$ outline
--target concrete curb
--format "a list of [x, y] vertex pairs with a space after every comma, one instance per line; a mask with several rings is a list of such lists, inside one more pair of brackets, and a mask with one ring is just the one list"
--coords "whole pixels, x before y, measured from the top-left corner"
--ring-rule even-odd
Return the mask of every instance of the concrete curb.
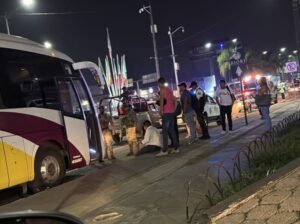
[[238, 192], [226, 199], [220, 202], [213, 207], [205, 211], [203, 214], [210, 222], [210, 223], [214, 223], [228, 214], [233, 210], [252, 199], [261, 192], [268, 186], [274, 185], [277, 181], [278, 182], [285, 177], [291, 174], [294, 170], [298, 168], [300, 163], [300, 157], [281, 168], [275, 173], [270, 176], [260, 180], [250, 185], [239, 192]]

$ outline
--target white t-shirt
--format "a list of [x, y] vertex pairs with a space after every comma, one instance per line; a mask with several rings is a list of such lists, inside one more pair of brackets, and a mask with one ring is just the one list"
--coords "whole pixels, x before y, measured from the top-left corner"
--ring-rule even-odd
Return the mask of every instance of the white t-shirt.
[[152, 145], [160, 147], [162, 147], [162, 141], [160, 131], [156, 128], [152, 126], [148, 127], [145, 133], [144, 140], [143, 138], [142, 144], [147, 145]]
[[226, 88], [224, 89], [218, 88], [216, 92], [216, 96], [219, 100], [220, 105], [225, 106], [231, 106], [233, 104], [232, 99], [230, 93], [231, 92], [232, 93], [231, 89], [230, 92], [226, 86]]

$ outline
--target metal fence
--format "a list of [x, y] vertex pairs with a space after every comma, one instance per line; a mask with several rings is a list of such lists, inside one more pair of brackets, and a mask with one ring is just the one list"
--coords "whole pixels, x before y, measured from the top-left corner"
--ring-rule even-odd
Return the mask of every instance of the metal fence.
[[[210, 166], [207, 170], [205, 174], [206, 179], [209, 183], [209, 189], [205, 195], [211, 204], [215, 201], [221, 200], [226, 197], [225, 192], [225, 187], [229, 184], [233, 185], [245, 175], [250, 168], [252, 164], [252, 159], [256, 157], [259, 153], [263, 152], [267, 152], [271, 150], [276, 144], [280, 144], [279, 139], [295, 122], [300, 121], [300, 111], [299, 111], [287, 117], [274, 126], [271, 131], [265, 133], [241, 148], [234, 156], [227, 158], [216, 164]], [[192, 185], [197, 179], [197, 177], [188, 181], [186, 185], [187, 192], [186, 207], [186, 217], [189, 222], [190, 219], [190, 213], [189, 204], [191, 192]]]

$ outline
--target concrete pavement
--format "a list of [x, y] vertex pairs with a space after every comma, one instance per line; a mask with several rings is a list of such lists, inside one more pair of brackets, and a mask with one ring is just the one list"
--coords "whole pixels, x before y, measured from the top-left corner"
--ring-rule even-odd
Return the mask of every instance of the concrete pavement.
[[217, 217], [213, 218], [211, 223], [216, 224], [235, 224], [239, 223], [246, 224], [300, 224], [300, 215], [299, 217], [300, 207], [300, 168], [298, 167], [279, 179], [269, 184], [261, 189], [258, 189], [256, 193], [250, 196], [234, 206], [223, 211]]
[[[212, 137], [211, 141], [201, 142], [192, 146], [184, 146], [180, 155], [173, 156], [157, 159], [151, 154], [136, 158], [129, 158], [106, 165], [89, 169], [89, 174], [75, 180], [24, 199], [19, 200], [5, 206], [0, 207], [0, 212], [6, 211], [30, 209], [37, 210], [57, 210], [75, 215], [90, 223], [185, 223], [186, 181], [194, 177], [203, 175], [208, 166], [222, 159], [226, 155], [233, 153], [243, 145], [262, 132], [262, 121], [256, 116], [250, 116], [248, 127], [244, 127], [244, 120], [235, 121], [235, 134], [222, 136], [219, 127], [210, 130]], [[192, 185], [192, 199], [189, 203], [192, 211], [195, 207], [202, 208], [208, 206], [205, 196], [208, 186], [204, 176]], [[299, 109], [299, 101], [295, 101], [273, 106], [274, 122], [278, 121]]]

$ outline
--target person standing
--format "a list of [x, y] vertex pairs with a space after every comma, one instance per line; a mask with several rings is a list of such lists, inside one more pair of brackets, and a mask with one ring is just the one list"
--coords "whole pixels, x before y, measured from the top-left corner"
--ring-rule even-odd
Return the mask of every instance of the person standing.
[[193, 109], [195, 110], [198, 122], [202, 131], [203, 136], [199, 138], [203, 140], [210, 139], [210, 136], [208, 131], [208, 127], [204, 117], [204, 109], [206, 102], [206, 97], [207, 97], [205, 93], [198, 85], [196, 81], [193, 81], [190, 86], [191, 89], [192, 87], [193, 100]]
[[283, 82], [281, 82], [279, 88], [279, 92], [281, 93], [281, 97], [283, 101], [284, 103], [285, 101], [286, 96], [285, 98], [286, 84]]
[[[116, 159], [114, 155], [113, 148], [113, 139], [112, 135], [114, 132], [114, 125], [112, 119], [109, 115], [105, 113], [105, 109], [104, 106], [100, 106], [99, 109], [99, 118], [100, 126], [102, 130], [104, 141], [105, 150], [104, 159], [116, 160], [114, 159]], [[112, 130], [110, 130], [110, 125], [112, 128]]]
[[153, 152], [162, 150], [161, 149], [162, 145], [161, 135], [159, 130], [153, 126], [152, 126], [150, 121], [145, 121], [143, 125], [145, 132], [144, 139], [140, 142], [145, 146], [135, 155], [137, 156], [141, 155], [141, 154]]
[[181, 102], [183, 114], [183, 119], [184, 121], [187, 125], [190, 131], [190, 139], [189, 144], [193, 144], [196, 140], [196, 125], [194, 121], [194, 111], [192, 107], [192, 97], [191, 93], [187, 90], [187, 86], [186, 83], [182, 83], [179, 85], [181, 96]]
[[176, 107], [176, 99], [173, 94], [172, 90], [170, 88], [166, 87], [166, 82], [164, 78], [160, 78], [158, 81], [158, 85], [160, 90], [160, 100], [159, 98], [160, 104], [160, 114], [162, 117], [162, 123], [163, 145], [163, 150], [155, 156], [159, 157], [168, 155], [168, 133], [170, 133], [170, 136], [173, 140], [173, 144], [174, 150], [171, 151], [171, 153], [179, 153], [178, 147], [178, 143], [175, 131], [175, 127], [174, 123], [175, 119], [175, 115], [174, 115]]
[[[134, 155], [134, 149], [135, 149], [137, 153], [139, 150], [139, 145], [137, 137], [137, 124], [138, 122], [136, 113], [133, 111], [131, 105], [125, 104], [124, 105], [125, 116], [121, 119], [121, 129], [124, 125], [126, 129], [126, 134], [127, 140], [129, 147], [129, 152], [126, 156], [130, 156]], [[121, 133], [122, 135], [122, 130]]]
[[223, 129], [221, 133], [224, 134], [225, 134], [227, 130], [226, 127], [226, 116], [227, 118], [229, 128], [229, 132], [232, 132], [233, 130], [232, 117], [232, 107], [234, 103], [234, 97], [231, 90], [230, 89], [226, 84], [225, 80], [220, 80], [220, 85], [216, 92], [216, 100], [218, 104], [220, 107], [221, 118], [222, 128]]
[[270, 131], [272, 128], [272, 123], [270, 115], [271, 97], [271, 96], [269, 97], [269, 101], [267, 95], [270, 95], [270, 89], [269, 88], [267, 83], [267, 79], [264, 77], [262, 77], [260, 81], [260, 88], [258, 92], [258, 96], [261, 97], [266, 98], [263, 103], [260, 104], [259, 107], [264, 119], [266, 131]]

